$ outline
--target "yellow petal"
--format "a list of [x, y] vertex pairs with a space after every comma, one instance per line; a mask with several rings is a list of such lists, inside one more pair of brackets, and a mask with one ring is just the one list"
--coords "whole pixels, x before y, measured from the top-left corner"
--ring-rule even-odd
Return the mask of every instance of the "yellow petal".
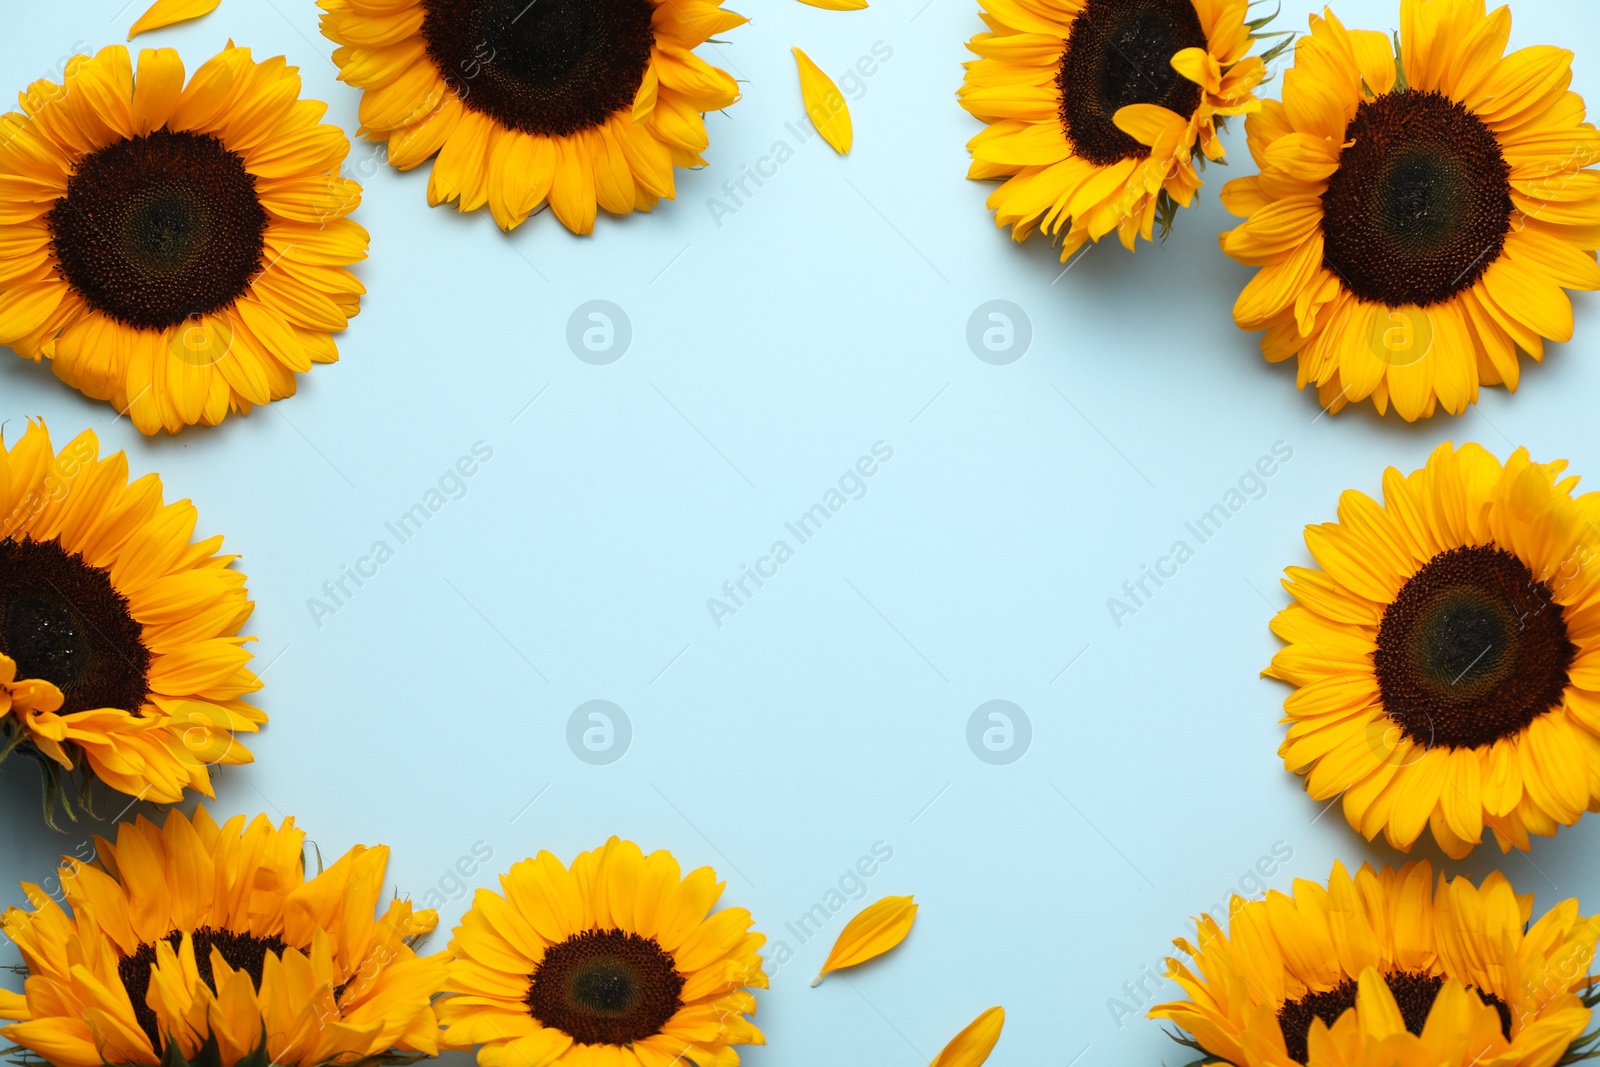
[[201, 17], [213, 11], [219, 4], [221, 0], [157, 0], [135, 23], [127, 35], [130, 40], [141, 33], [162, 28], [179, 22]]
[[824, 139], [839, 155], [849, 154], [853, 140], [853, 130], [847, 103], [834, 82], [799, 48], [792, 49], [798, 65], [804, 106], [813, 124]]
[[1004, 1023], [1004, 1008], [996, 1006], [987, 1010], [956, 1036], [931, 1063], [929, 1067], [978, 1067], [987, 1060], [1000, 1036]]
[[879, 956], [900, 944], [910, 932], [918, 910], [912, 896], [890, 896], [877, 901], [852, 918], [842, 931], [821, 970], [811, 985], [816, 986], [828, 974], [836, 970], [857, 965]]
[[1357, 1011], [1363, 1027], [1369, 1035], [1380, 1039], [1405, 1032], [1406, 1026], [1394, 997], [1384, 980], [1375, 969], [1369, 967], [1363, 971], [1358, 980]]
[[867, 0], [801, 0], [801, 2], [806, 3], [812, 6], [825, 9], [842, 11], [847, 10], [860, 10], [868, 7]]

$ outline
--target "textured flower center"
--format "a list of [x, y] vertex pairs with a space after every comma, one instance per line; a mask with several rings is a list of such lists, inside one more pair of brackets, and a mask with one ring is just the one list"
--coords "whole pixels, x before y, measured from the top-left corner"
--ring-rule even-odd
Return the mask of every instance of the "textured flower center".
[[[259, 937], [227, 930], [203, 927], [191, 933], [197, 972], [201, 980], [215, 993], [216, 987], [213, 976], [212, 949], [216, 949], [230, 968], [249, 974], [256, 989], [260, 989], [265, 959], [269, 953], [280, 956], [289, 946], [276, 936]], [[136, 1019], [158, 1053], [163, 1045], [156, 1013], [146, 1003], [152, 969], [157, 959], [157, 941], [139, 946], [132, 954], [119, 958], [118, 973], [133, 1006]], [[182, 941], [183, 932], [175, 930], [161, 938], [177, 952]]]
[[[1308, 1040], [1313, 1019], [1319, 1019], [1330, 1028], [1345, 1011], [1355, 1007], [1358, 987], [1354, 980], [1347, 980], [1333, 990], [1311, 993], [1297, 1000], [1286, 1002], [1278, 1011], [1278, 1021], [1291, 1059], [1304, 1065], [1308, 1062]], [[1416, 972], [1395, 972], [1385, 976], [1385, 981], [1396, 1001], [1406, 1028], [1411, 1034], [1420, 1035], [1435, 1000], [1444, 983], [1442, 976]], [[1472, 989], [1484, 1003], [1494, 1007], [1500, 1016], [1503, 1035], [1509, 1040], [1511, 1027], [1510, 1007], [1496, 995]]]
[[45, 679], [60, 689], [64, 697], [62, 714], [110, 707], [137, 713], [145, 702], [150, 654], [142, 642], [143, 628], [132, 618], [127, 600], [115, 589], [106, 570], [89, 565], [80, 555], [67, 553], [57, 541], [0, 540], [0, 651], [17, 662], [17, 678]]
[[682, 1006], [683, 977], [676, 969], [673, 958], [652, 939], [618, 930], [583, 931], [548, 949], [531, 978], [526, 1001], [531, 1015], [544, 1026], [564, 1031], [580, 1044], [624, 1045], [657, 1035]]
[[214, 136], [162, 129], [145, 136], [121, 140], [84, 156], [68, 180], [66, 193], [46, 216], [56, 261], [67, 282], [95, 310], [139, 329], [158, 330], [181, 324], [188, 318], [224, 310], [245, 293], [261, 267], [268, 216], [256, 194], [254, 177], [246, 171], [243, 159]]
[[1383, 708], [1409, 739], [1427, 747], [1476, 748], [1516, 733], [1561, 701], [1576, 652], [1554, 593], [1513, 554], [1493, 546], [1459, 547], [1435, 556], [1407, 581], [1382, 617], [1374, 660]]
[[1150, 149], [1117, 127], [1113, 120], [1119, 108], [1138, 103], [1161, 105], [1187, 118], [1193, 115], [1201, 101], [1200, 87], [1177, 73], [1170, 64], [1173, 57], [1187, 47], [1207, 48], [1207, 41], [1192, 0], [1090, 0], [1074, 19], [1056, 77], [1061, 97], [1061, 123], [1076, 155], [1096, 165], [1108, 166], [1123, 159], [1147, 157]]
[[651, 0], [424, 0], [422, 32], [431, 59], [466, 106], [488, 116], [503, 127], [545, 136], [564, 136], [604, 124], [612, 113], [631, 107], [648, 67], [655, 39], [652, 20], [655, 7]]
[[1501, 254], [1511, 221], [1510, 172], [1494, 134], [1476, 115], [1437, 92], [1401, 91], [1361, 103], [1346, 133], [1347, 146], [1323, 196], [1324, 262], [1358, 298], [1392, 307], [1439, 304], [1472, 287]]

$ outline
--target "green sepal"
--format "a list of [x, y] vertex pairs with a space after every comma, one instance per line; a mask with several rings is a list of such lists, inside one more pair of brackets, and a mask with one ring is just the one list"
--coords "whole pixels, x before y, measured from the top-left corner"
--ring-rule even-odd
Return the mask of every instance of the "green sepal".
[[1595, 1031], [1574, 1043], [1556, 1063], [1555, 1067], [1563, 1067], [1600, 1057], [1600, 1048], [1596, 1048], [1596, 1043], [1600, 1041], [1600, 1031]]
[[[177, 1040], [170, 1034], [165, 1042], [160, 1067], [223, 1067], [219, 1045], [214, 1034], [208, 1034], [205, 1042], [192, 1059], [185, 1057]], [[237, 1061], [236, 1067], [271, 1067], [272, 1060], [267, 1050], [265, 1037], [254, 1051]]]
[[[170, 1037], [166, 1040], [160, 1067], [223, 1067], [219, 1048], [214, 1034], [207, 1036], [206, 1042], [192, 1059], [185, 1058], [177, 1041]], [[425, 1054], [415, 1054], [390, 1051], [352, 1061], [342, 1067], [402, 1067], [431, 1058]], [[275, 1067], [264, 1037], [262, 1043], [253, 1051], [239, 1060], [233, 1067]], [[315, 1065], [315, 1067], [329, 1067], [329, 1065]]]
[[[1562, 1058], [1557, 1061], [1555, 1067], [1561, 1067], [1600, 1057], [1600, 1028], [1585, 1035], [1568, 1047]], [[1600, 1004], [1600, 976], [1590, 978], [1591, 985], [1579, 997], [1585, 1006], [1592, 1009]]]
[[1257, 31], [1269, 24], [1281, 13], [1281, 0], [1280, 1], [1272, 14], [1248, 21], [1244, 24], [1250, 32], [1251, 36], [1257, 36]]
[[1409, 83], [1405, 71], [1403, 59], [1402, 44], [1398, 29], [1393, 34], [1393, 45], [1395, 57], [1396, 79], [1392, 92], [1404, 92], [1409, 91]]
[[1154, 221], [1161, 241], [1165, 242], [1172, 230], [1181, 207], [1170, 195], [1164, 187], [1158, 195]]
[[1299, 35], [1294, 31], [1285, 31], [1252, 35], [1257, 39], [1284, 38], [1260, 54], [1264, 64], [1270, 64], [1294, 46], [1299, 39]]
[[1270, 64], [1293, 46], [1297, 40], [1299, 35], [1296, 31], [1290, 30], [1263, 32], [1281, 13], [1281, 0], [1272, 14], [1247, 21], [1245, 25], [1251, 40], [1266, 40], [1281, 38], [1259, 56], [1265, 64]]
[[[222, 1067], [221, 1053], [215, 1035], [208, 1035], [204, 1044], [193, 1058], [185, 1057], [178, 1042], [170, 1037], [166, 1041], [158, 1067]], [[342, 1064], [341, 1067], [406, 1067], [434, 1057], [421, 1053], [405, 1053], [389, 1051]], [[17, 1046], [0, 1050], [0, 1058], [21, 1067], [54, 1067], [51, 1063], [30, 1050]], [[298, 1065], [276, 1065], [268, 1052], [265, 1037], [254, 1051], [237, 1061], [234, 1067], [298, 1067]], [[332, 1061], [308, 1067], [332, 1067]]]
[[0, 748], [0, 764], [4, 763], [9, 756], [20, 746], [28, 740], [27, 732], [18, 725], [11, 725], [3, 735], [6, 739], [3, 748]]
[[1165, 1032], [1170, 1039], [1179, 1045], [1200, 1053], [1200, 1057], [1183, 1066], [1186, 1067], [1205, 1067], [1210, 1064], [1225, 1064], [1229, 1062], [1224, 1058], [1211, 1053], [1195, 1040], [1189, 1037], [1180, 1030], [1166, 1030]]

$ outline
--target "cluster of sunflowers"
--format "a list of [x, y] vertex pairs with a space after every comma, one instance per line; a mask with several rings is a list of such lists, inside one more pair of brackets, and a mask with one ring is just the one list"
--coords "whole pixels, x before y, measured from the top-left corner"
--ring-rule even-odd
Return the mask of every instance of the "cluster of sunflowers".
[[[1600, 290], [1600, 137], [1571, 86], [1570, 52], [1541, 46], [1506, 54], [1511, 14], [1476, 0], [1402, 0], [1398, 34], [1348, 29], [1327, 10], [1298, 41], [1277, 42], [1244, 0], [985, 0], [960, 103], [988, 126], [971, 141], [971, 179], [1000, 181], [988, 204], [1018, 241], [1042, 231], [1068, 257], [1114, 233], [1130, 250], [1194, 201], [1226, 118], [1242, 115], [1258, 174], [1226, 184], [1223, 203], [1246, 221], [1220, 239], [1224, 253], [1259, 269], [1233, 312], [1274, 362], [1294, 356], [1329, 413], [1365, 399], [1408, 420], [1467, 409], [1483, 383], [1517, 387], [1520, 358], [1573, 335], [1569, 290]], [[3, 916], [29, 972], [23, 994], [0, 991], [2, 1030], [25, 1058], [62, 1067], [370, 1067], [475, 1047], [482, 1067], [731, 1067], [762, 1034], [747, 1020], [767, 979], [748, 911], [720, 908], [717, 875], [616, 839], [568, 864], [541, 852], [479, 891], [444, 951], [417, 953], [439, 916], [397, 899], [378, 912], [388, 850], [361, 846], [308, 879], [300, 829], [237, 817], [219, 826], [204, 809], [129, 823], [59, 870], [59, 894], [25, 883], [30, 905]], [[359, 310], [367, 232], [350, 218], [362, 190], [339, 173], [350, 144], [286, 64], [231, 45], [188, 77], [176, 50], [107, 48], [26, 89], [0, 129], [0, 341], [153, 434], [222, 419], [289, 395]], [[1563, 464], [1444, 444], [1418, 472], [1385, 471], [1382, 503], [1353, 490], [1305, 540], [1320, 569], [1289, 568], [1290, 604], [1271, 623], [1285, 644], [1265, 673], [1289, 684], [1281, 758], [1317, 801], [1339, 802], [1351, 827], [1407, 853], [1426, 833], [1454, 860], [1485, 840], [1523, 851], [1600, 805], [1600, 493], [1579, 495]], [[243, 628], [254, 606], [219, 537], [195, 541], [196, 512], [85, 433], [57, 452], [41, 422], [0, 450], [0, 761], [21, 754], [44, 769], [46, 819], [84, 807], [97, 787], [160, 804], [211, 792], [211, 768], [250, 761], [242, 737], [265, 724]], [[1600, 1055], [1593, 963], [1600, 925], [1568, 900], [1539, 917], [1499, 873], [1476, 885], [1413, 862], [1232, 902], [1227, 930], [1207, 916], [1170, 967], [1186, 998], [1154, 1008], [1206, 1062], [1257, 1067], [1557, 1067]], [[673, 197], [675, 168], [704, 165], [705, 113], [734, 103], [738, 85], [693, 50], [745, 20], [706, 0], [319, 0], [342, 79], [361, 89], [360, 130], [401, 170], [433, 160], [427, 195], [515, 228], [545, 206], [572, 232]], [[887, 951], [910, 929], [911, 898], [889, 898], [857, 918], [823, 972]], [[976, 1067], [993, 1049], [1004, 1013], [991, 1008], [940, 1055], [939, 1067]], [[135, 29], [210, 11], [217, 0], [161, 0]], [[1257, 99], [1269, 63], [1294, 45], [1280, 100]]]
[[476, 1045], [482, 1066], [738, 1064], [734, 1046], [763, 1040], [744, 1016], [755, 1008], [748, 988], [766, 985], [749, 912], [734, 907], [710, 913], [723, 888], [709, 868], [683, 875], [671, 856], [614, 839], [565, 866], [548, 853], [516, 863], [501, 879], [501, 893], [480, 889], [446, 951], [423, 957], [413, 944], [437, 925], [438, 914], [395, 899], [375, 919], [388, 859], [387, 847], [357, 847], [309, 880], [303, 865], [304, 833], [288, 818], [277, 828], [264, 816], [217, 825], [202, 807], [192, 818], [174, 809], [159, 827], [143, 819], [120, 826], [115, 843], [96, 838], [92, 864], [72, 859], [60, 871], [61, 904], [37, 885], [23, 885], [34, 907], [7, 911], [2, 929], [21, 949], [29, 974], [24, 995], [0, 991], [0, 1018], [18, 1020], [2, 1031], [27, 1053], [57, 1067], [396, 1064]]
[[[1485, 383], [1517, 388], [1521, 353], [1542, 360], [1546, 340], [1569, 341], [1575, 325], [1567, 289], [1599, 290], [1600, 137], [1571, 86], [1571, 52], [1541, 45], [1506, 54], [1511, 13], [1476, 0], [1402, 0], [1398, 34], [1348, 29], [1327, 10], [1297, 42], [1250, 15], [1251, 0], [982, 0], [988, 31], [974, 36], [960, 103], [988, 126], [970, 141], [970, 178], [1001, 182], [987, 203], [1019, 242], [1038, 230], [1058, 242], [1063, 260], [1114, 232], [1129, 250], [1194, 202], [1206, 162], [1223, 160], [1222, 124], [1242, 114], [1258, 174], [1226, 183], [1222, 202], [1245, 222], [1220, 238], [1225, 253], [1261, 270], [1239, 296], [1233, 315], [1273, 362], [1297, 357], [1299, 387], [1315, 384], [1326, 411], [1367, 400], [1408, 420], [1468, 409]], [[339, 173], [350, 142], [301, 91], [297, 70], [231, 46], [188, 79], [175, 50], [110, 48], [67, 64], [61, 84], [42, 79], [21, 94], [22, 111], [0, 118], [0, 341], [91, 397], [112, 401], [145, 434], [216, 422], [295, 392], [295, 375], [338, 358], [333, 338], [358, 311], [363, 287], [348, 268], [366, 256], [367, 232], [350, 219], [362, 190]], [[488, 211], [508, 231], [546, 207], [573, 233], [591, 233], [598, 213], [646, 212], [675, 195], [675, 168], [704, 166], [705, 115], [739, 99], [738, 83], [694, 50], [747, 20], [709, 0], [319, 0], [342, 80], [362, 90], [359, 132], [404, 171], [431, 161], [428, 202]], [[849, 150], [848, 107], [826, 75], [796, 49], [808, 112], [830, 142]], [[1280, 101], [1256, 97], [1272, 61], [1294, 46]], [[163, 0], [158, 24], [215, 7], [215, 0]]]

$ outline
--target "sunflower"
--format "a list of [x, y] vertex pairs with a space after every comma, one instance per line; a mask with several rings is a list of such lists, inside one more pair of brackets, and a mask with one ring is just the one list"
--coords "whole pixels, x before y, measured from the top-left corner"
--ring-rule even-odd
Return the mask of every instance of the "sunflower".
[[1433, 880], [1427, 861], [1377, 871], [1364, 864], [1353, 878], [1337, 861], [1326, 886], [1296, 879], [1291, 896], [1273, 890], [1262, 900], [1232, 899], [1227, 932], [1209, 914], [1198, 919], [1198, 947], [1181, 938], [1173, 942], [1194, 966], [1169, 958], [1167, 975], [1181, 986], [1187, 998], [1152, 1007], [1150, 1017], [1167, 1020], [1190, 1036], [1179, 1040], [1203, 1053], [1206, 1062], [1248, 1067], [1398, 1067], [1552, 1067], [1592, 1046], [1596, 1035], [1584, 1036], [1595, 1000], [1589, 978], [1600, 922], [1579, 915], [1575, 898], [1562, 902], [1528, 927], [1534, 897], [1517, 894], [1502, 873], [1492, 873], [1477, 888], [1466, 878]]
[[967, 48], [982, 58], [970, 63], [959, 95], [964, 108], [989, 126], [970, 141], [969, 179], [1004, 180], [987, 201], [999, 226], [1010, 226], [1017, 242], [1038, 229], [1060, 240], [1063, 262], [1089, 240], [1098, 241], [1113, 230], [1130, 251], [1139, 235], [1148, 240], [1159, 217], [1165, 233], [1178, 207], [1190, 205], [1202, 183], [1196, 166], [1225, 155], [1217, 133], [1223, 117], [1251, 112], [1260, 106], [1252, 91], [1265, 77], [1265, 56], [1246, 55], [1267, 19], [1247, 21], [1248, 0], [982, 0], [988, 32], [973, 37]]
[[1392, 406], [1407, 421], [1431, 415], [1437, 406], [1458, 415], [1477, 399], [1480, 383], [1518, 385], [1518, 350], [1542, 360], [1545, 339], [1569, 341], [1575, 324], [1567, 289], [1600, 289], [1594, 252], [1600, 245], [1600, 174], [1586, 168], [1600, 159], [1600, 132], [1584, 120], [1584, 101], [1570, 90], [1572, 52], [1542, 45], [1504, 55], [1512, 20], [1507, 7], [1486, 14], [1483, 0], [1402, 0], [1399, 60], [1381, 33], [1346, 30], [1330, 12], [1314, 18], [1283, 84], [1283, 103], [1267, 102], [1246, 124], [1249, 146], [1262, 174], [1228, 183], [1222, 199], [1245, 223], [1221, 237], [1224, 252], [1260, 270], [1234, 305], [1235, 322], [1244, 330], [1265, 330], [1261, 349], [1270, 362], [1298, 356], [1298, 385], [1317, 384], [1321, 402], [1330, 412], [1369, 397], [1380, 413]]
[[710, 868], [700, 868], [681, 878], [677, 861], [665, 850], [645, 856], [637, 845], [613, 838], [600, 849], [579, 855], [569, 868], [547, 852], [515, 864], [501, 879], [502, 894], [479, 888], [451, 943], [449, 995], [438, 1007], [446, 1045], [462, 1048], [477, 1044], [480, 1067], [668, 1067], [688, 1061], [700, 1067], [737, 1067], [737, 1044], [764, 1044], [762, 1033], [744, 1017], [757, 1009], [751, 989], [768, 985], [758, 952], [766, 938], [750, 931], [751, 917], [743, 908], [728, 908], [709, 915], [723, 888]]
[[400, 1053], [436, 1054], [439, 1030], [430, 999], [444, 986], [444, 954], [419, 958], [411, 943], [435, 927], [438, 915], [397, 899], [375, 920], [389, 849], [358, 846], [311, 880], [304, 878], [303, 834], [289, 817], [276, 829], [265, 816], [233, 818], [219, 828], [203, 807], [191, 818], [174, 809], [159, 828], [143, 818], [119, 826], [115, 846], [97, 837], [94, 863], [68, 859], [60, 871], [66, 909], [34, 885], [23, 885], [33, 908], [7, 910], [2, 928], [20, 947], [29, 974], [24, 995], [0, 991], [0, 1018], [18, 1020], [0, 1033], [56, 1067], [99, 1067], [103, 1064], [230, 1067], [243, 1061], [284, 1066], [394, 1062]]
[[1381, 829], [1394, 847], [1408, 851], [1426, 826], [1451, 858], [1463, 858], [1490, 827], [1502, 848], [1529, 848], [1529, 834], [1550, 835], [1600, 806], [1600, 532], [1600, 493], [1573, 497], [1576, 477], [1561, 478], [1566, 463], [1536, 464], [1520, 449], [1503, 465], [1477, 444], [1438, 447], [1423, 469], [1404, 476], [1392, 467], [1383, 476], [1384, 503], [1352, 490], [1341, 496], [1337, 522], [1308, 527], [1305, 542], [1322, 570], [1288, 567], [1285, 587], [1296, 601], [1277, 615], [1271, 629], [1287, 643], [1264, 673], [1297, 687], [1284, 703], [1289, 732], [1279, 751], [1288, 769], [1306, 775], [1307, 791], [1320, 802], [1343, 794], [1344, 815], [1370, 841]]
[[427, 191], [430, 205], [454, 201], [463, 213], [488, 205], [499, 227], [513, 230], [546, 201], [569, 231], [591, 233], [598, 207], [615, 214], [652, 210], [659, 199], [675, 197], [673, 167], [701, 167], [708, 140], [702, 113], [729, 107], [740, 96], [734, 79], [692, 53], [715, 34], [748, 21], [719, 7], [721, 0], [449, 0], [320, 0], [323, 34], [340, 46], [333, 54], [344, 81], [364, 90], [359, 113], [364, 138], [387, 142], [387, 161], [407, 171], [436, 155]]
[[267, 717], [240, 698], [260, 688], [239, 630], [253, 610], [243, 575], [229, 568], [234, 557], [218, 554], [221, 536], [191, 543], [198, 512], [187, 500], [163, 505], [160, 481], [152, 474], [129, 484], [125, 454], [100, 458], [97, 437], [88, 430], [55, 454], [44, 424], [33, 422], [12, 449], [0, 438], [0, 760], [15, 751], [36, 757], [46, 769], [47, 814], [69, 774], [85, 763], [92, 777], [125, 794], [160, 803], [178, 802], [187, 788], [211, 795], [210, 765], [248, 763], [252, 757], [233, 735], [256, 730]]
[[336, 126], [319, 123], [327, 105], [299, 98], [300, 77], [280, 56], [257, 64], [248, 50], [230, 46], [201, 67], [185, 87], [183, 63], [174, 49], [142, 50], [135, 73], [127, 48], [117, 45], [67, 63], [63, 84], [38, 81], [20, 96], [23, 112], [0, 115], [0, 342], [35, 362], [48, 357], [58, 378], [94, 399], [109, 400], [147, 434], [221, 422], [226, 416], [295, 393], [295, 373], [338, 358], [332, 337], [358, 311], [362, 285], [345, 267], [365, 257], [368, 235], [345, 216], [359, 203], [359, 186], [337, 175], [350, 143]]

